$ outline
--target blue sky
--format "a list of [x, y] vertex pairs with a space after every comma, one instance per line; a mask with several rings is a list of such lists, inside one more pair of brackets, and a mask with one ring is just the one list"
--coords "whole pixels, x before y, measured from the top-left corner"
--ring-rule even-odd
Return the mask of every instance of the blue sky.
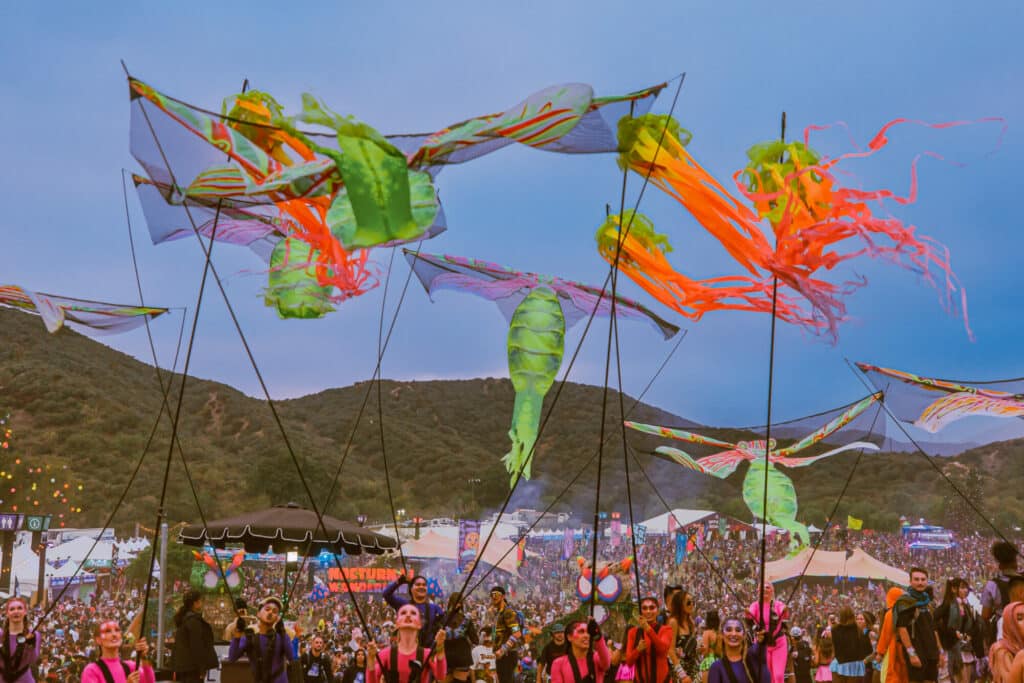
[[[919, 203], [892, 211], [950, 247], [955, 269], [968, 292], [975, 343], [968, 340], [961, 321], [943, 314], [936, 292], [907, 271], [861, 260], [844, 275], [865, 274], [871, 285], [848, 299], [851, 316], [835, 347], [781, 324], [777, 333], [776, 416], [791, 417], [846, 403], [866, 393], [843, 357], [945, 377], [980, 379], [1024, 376], [1021, 256], [1024, 246], [1016, 205], [1024, 116], [1024, 49], [1019, 38], [1024, 8], [1019, 2], [672, 3], [534, 2], [510, 3], [304, 3], [300, 11], [282, 3], [5, 3], [0, 10], [0, 121], [3, 131], [2, 281], [38, 290], [120, 302], [136, 301], [120, 183], [121, 168], [138, 170], [128, 151], [128, 98], [120, 58], [134, 74], [173, 96], [213, 109], [245, 79], [293, 109], [305, 90], [387, 132], [422, 131], [508, 106], [545, 85], [571, 81], [591, 83], [599, 95], [626, 92], [688, 72], [676, 115], [695, 135], [690, 151], [723, 181], [742, 164], [748, 145], [777, 135], [780, 111], [788, 112], [791, 136], [807, 125], [843, 121], [862, 144], [886, 121], [901, 116], [937, 121], [1002, 115], [1009, 130], [993, 155], [997, 128], [981, 125], [944, 131], [898, 128], [890, 148], [873, 160], [851, 166], [864, 185], [906, 190], [913, 154], [929, 148], [967, 165], [921, 162]], [[611, 156], [568, 157], [509, 147], [465, 166], [446, 168], [439, 179], [450, 231], [423, 247], [600, 284], [607, 271], [592, 242], [607, 202], [617, 202], [620, 177]], [[373, 370], [381, 290], [347, 303], [324, 321], [282, 321], [261, 303], [260, 262], [244, 249], [219, 245], [215, 260], [274, 396], [293, 397], [366, 379]], [[757, 423], [765, 412], [769, 317], [719, 312], [686, 327], [690, 333], [646, 401], [703, 422]], [[403, 306], [383, 368], [389, 378], [506, 376], [505, 321], [492, 303], [445, 292], [432, 304], [414, 281]], [[150, 245], [135, 196], [128, 197], [148, 303], [192, 307], [203, 262], [195, 242]], [[256, 395], [258, 386], [219, 298], [212, 291], [201, 317], [192, 372]], [[706, 276], [735, 272], [723, 251], [671, 200], [649, 191], [640, 207], [676, 245], [672, 263], [685, 272]], [[623, 323], [625, 390], [636, 395], [670, 349], [644, 325]], [[588, 337], [572, 380], [602, 382], [606, 322]], [[172, 357], [181, 313], [154, 324], [162, 362]], [[101, 341], [143, 359], [149, 358], [142, 331]], [[834, 133], [819, 137], [821, 150], [832, 154], [848, 149], [844, 136]], [[630, 282], [623, 293], [651, 301]], [[395, 283], [403, 282], [407, 266], [398, 262]], [[570, 351], [579, 339], [581, 324], [569, 336]], [[668, 110], [670, 92], [654, 108]]]

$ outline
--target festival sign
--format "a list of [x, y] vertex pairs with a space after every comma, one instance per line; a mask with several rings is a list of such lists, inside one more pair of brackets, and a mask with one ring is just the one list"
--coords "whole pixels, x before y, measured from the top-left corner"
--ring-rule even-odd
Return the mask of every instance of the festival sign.
[[327, 576], [329, 589], [333, 593], [344, 592], [349, 589], [353, 592], [360, 593], [373, 593], [382, 592], [386, 585], [394, 581], [401, 575], [401, 571], [389, 568], [361, 567], [333, 567], [328, 570]]
[[458, 572], [463, 572], [468, 565], [476, 559], [479, 550], [480, 530], [480, 522], [475, 520], [459, 520], [458, 550]]

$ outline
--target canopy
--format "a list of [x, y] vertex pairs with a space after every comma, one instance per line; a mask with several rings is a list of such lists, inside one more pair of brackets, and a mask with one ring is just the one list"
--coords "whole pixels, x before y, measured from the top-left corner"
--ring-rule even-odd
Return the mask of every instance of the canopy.
[[[456, 561], [458, 552], [458, 539], [439, 534], [431, 530], [422, 535], [420, 539], [403, 542], [403, 551], [406, 558], [419, 559], [438, 559]], [[506, 539], [501, 539], [494, 537], [486, 546], [480, 560], [501, 570], [518, 576], [516, 542]]]
[[907, 572], [885, 564], [858, 548], [848, 554], [844, 551], [821, 551], [806, 547], [794, 556], [767, 563], [765, 569], [766, 579], [772, 582], [784, 581], [798, 577], [802, 574], [809, 577], [826, 578], [844, 578], [883, 581], [906, 586], [910, 582]]
[[709, 510], [681, 509], [677, 508], [651, 518], [640, 523], [645, 526], [648, 535], [664, 535], [670, 533], [670, 526], [672, 531], [700, 522], [718, 517], [718, 513]]
[[295, 547], [313, 556], [325, 549], [336, 552], [340, 549], [353, 556], [363, 553], [380, 554], [398, 547], [397, 540], [327, 515], [321, 515], [327, 534], [322, 532], [315, 512], [294, 503], [289, 503], [224, 519], [208, 521], [205, 530], [202, 524], [187, 525], [179, 532], [179, 541], [192, 546], [211, 545], [219, 549], [228, 544], [242, 544], [248, 552], [266, 552], [271, 545], [277, 552]]

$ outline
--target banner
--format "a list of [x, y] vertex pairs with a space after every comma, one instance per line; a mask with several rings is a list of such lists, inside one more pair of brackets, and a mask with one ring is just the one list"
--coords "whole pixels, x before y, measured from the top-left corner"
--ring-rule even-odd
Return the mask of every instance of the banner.
[[634, 534], [636, 541], [636, 545], [644, 545], [646, 538], [647, 529], [645, 525], [639, 524], [635, 526], [635, 530]]
[[327, 576], [329, 589], [332, 593], [345, 592], [346, 588], [345, 578], [347, 578], [352, 592], [359, 593], [375, 593], [383, 591], [387, 584], [397, 579], [401, 573], [400, 570], [389, 568], [359, 567], [349, 567], [341, 568], [333, 567], [328, 570]]
[[561, 560], [566, 560], [570, 559], [574, 553], [575, 545], [573, 529], [567, 528], [564, 532]]
[[611, 531], [610, 538], [610, 543], [613, 548], [615, 548], [619, 546], [621, 538], [621, 523], [619, 519], [613, 519], [610, 526]]
[[460, 520], [459, 524], [458, 547], [459, 548], [457, 570], [461, 573], [471, 563], [475, 560], [478, 552], [480, 536], [480, 525], [479, 521], [473, 520]]
[[682, 564], [687, 555], [687, 540], [686, 536], [681, 530], [675, 533], [675, 564], [677, 565]]
[[525, 551], [527, 540], [526, 535], [522, 535], [517, 543], [516, 560], [516, 567], [522, 567], [525, 561]]

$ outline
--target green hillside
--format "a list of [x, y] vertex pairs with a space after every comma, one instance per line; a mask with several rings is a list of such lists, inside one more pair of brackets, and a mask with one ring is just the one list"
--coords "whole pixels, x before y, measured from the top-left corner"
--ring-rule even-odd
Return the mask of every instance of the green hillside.
[[[153, 368], [69, 330], [50, 336], [32, 316], [0, 309], [0, 414], [11, 413], [12, 445], [1, 457], [50, 466], [84, 487], [73, 499], [84, 511], [69, 520], [75, 525], [100, 525], [120, 495], [143, 450], [162, 405]], [[508, 477], [498, 459], [505, 453], [513, 392], [506, 379], [382, 383], [385, 442], [395, 504], [409, 515], [476, 515], [497, 509], [508, 491]], [[266, 404], [221, 383], [189, 378], [179, 436], [206, 516], [217, 517], [278, 502], [308, 500]], [[920, 455], [900, 454], [864, 456], [836, 518], [850, 514], [865, 519], [867, 527], [894, 527], [900, 514], [970, 524], [974, 521], [951, 496], [950, 489]], [[512, 507], [547, 505], [597, 451], [602, 388], [572, 384], [567, 386], [541, 439], [532, 481], [519, 488]], [[325, 500], [367, 387], [364, 383], [278, 403], [285, 427], [319, 504]], [[1024, 443], [1016, 441], [990, 445], [940, 462], [953, 478], [995, 505], [988, 506], [1001, 525], [1020, 524], [1024, 511], [1019, 492], [1024, 489]], [[328, 512], [349, 519], [362, 512], [375, 520], [389, 516], [374, 390], [354, 438]], [[672, 506], [719, 509], [745, 519], [749, 516], [738, 495], [742, 471], [726, 482], [691, 473], [647, 455], [659, 443], [656, 438], [630, 434], [645, 469]], [[804, 521], [822, 524], [844, 484], [857, 455], [844, 453], [807, 468], [792, 470]], [[138, 477], [114, 523], [125, 532], [136, 522], [153, 525], [170, 435], [170, 420], [162, 419]], [[616, 424], [618, 400], [613, 391], [607, 418], [601, 508], [625, 510], [625, 483], [621, 437]], [[195, 503], [176, 454], [170, 481], [168, 519], [198, 521]], [[593, 509], [597, 467], [593, 464], [570, 490], [558, 509], [572, 509], [589, 523]], [[633, 498], [637, 516], [661, 513], [665, 509], [632, 462]], [[649, 406], [639, 406], [632, 417], [640, 421], [677, 425], [682, 419]], [[41, 499], [37, 510], [57, 512], [52, 499]], [[16, 478], [7, 482], [20, 491], [25, 483]], [[13, 501], [5, 498], [0, 507], [6, 512]]]

